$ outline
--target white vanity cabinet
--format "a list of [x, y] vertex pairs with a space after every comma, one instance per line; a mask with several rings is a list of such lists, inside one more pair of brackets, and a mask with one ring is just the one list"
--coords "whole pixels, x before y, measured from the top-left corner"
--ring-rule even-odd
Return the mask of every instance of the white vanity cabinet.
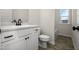
[[1, 44], [1, 49], [4, 50], [34, 50], [38, 49], [38, 40], [39, 32], [39, 28], [32, 28], [28, 29], [22, 29], [14, 31], [5, 32], [0, 35], [2, 35]]

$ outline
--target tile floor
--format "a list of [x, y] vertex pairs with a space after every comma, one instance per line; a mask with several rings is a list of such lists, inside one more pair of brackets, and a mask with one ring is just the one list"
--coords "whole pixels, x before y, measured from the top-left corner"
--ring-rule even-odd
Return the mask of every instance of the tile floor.
[[72, 39], [69, 37], [61, 36], [57, 36], [57, 37], [55, 41], [55, 45], [52, 45], [48, 43], [48, 48], [44, 49], [46, 48], [43, 48], [39, 47], [39, 50], [74, 50], [74, 45], [73, 47]]

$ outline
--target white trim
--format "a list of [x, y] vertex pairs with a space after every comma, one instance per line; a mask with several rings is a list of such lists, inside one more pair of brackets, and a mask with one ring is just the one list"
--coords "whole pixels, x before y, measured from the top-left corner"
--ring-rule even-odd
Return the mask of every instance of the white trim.
[[77, 48], [75, 42], [73, 40], [74, 39], [72, 39], [74, 47], [75, 50], [77, 50]]
[[57, 34], [60, 35], [68, 37], [72, 37], [72, 35], [71, 35], [60, 33]]
[[76, 43], [73, 38], [72, 39], [74, 47], [75, 50], [79, 50], [79, 47], [78, 49]]

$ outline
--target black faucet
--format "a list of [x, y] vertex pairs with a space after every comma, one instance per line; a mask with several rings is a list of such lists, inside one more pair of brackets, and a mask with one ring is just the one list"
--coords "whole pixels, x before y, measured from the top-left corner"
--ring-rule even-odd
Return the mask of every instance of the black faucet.
[[18, 25], [21, 25], [22, 24], [22, 20], [20, 19], [18, 19]]
[[17, 20], [19, 21], [14, 20], [13, 19], [12, 24], [13, 22], [17, 24], [15, 25], [21, 25], [22, 24], [22, 20], [20, 19]]

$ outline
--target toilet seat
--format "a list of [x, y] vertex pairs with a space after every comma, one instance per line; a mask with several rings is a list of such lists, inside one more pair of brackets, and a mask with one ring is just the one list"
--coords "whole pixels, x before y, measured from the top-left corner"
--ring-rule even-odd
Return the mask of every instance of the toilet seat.
[[49, 41], [49, 36], [45, 35], [40, 35], [39, 37], [41, 41]]

